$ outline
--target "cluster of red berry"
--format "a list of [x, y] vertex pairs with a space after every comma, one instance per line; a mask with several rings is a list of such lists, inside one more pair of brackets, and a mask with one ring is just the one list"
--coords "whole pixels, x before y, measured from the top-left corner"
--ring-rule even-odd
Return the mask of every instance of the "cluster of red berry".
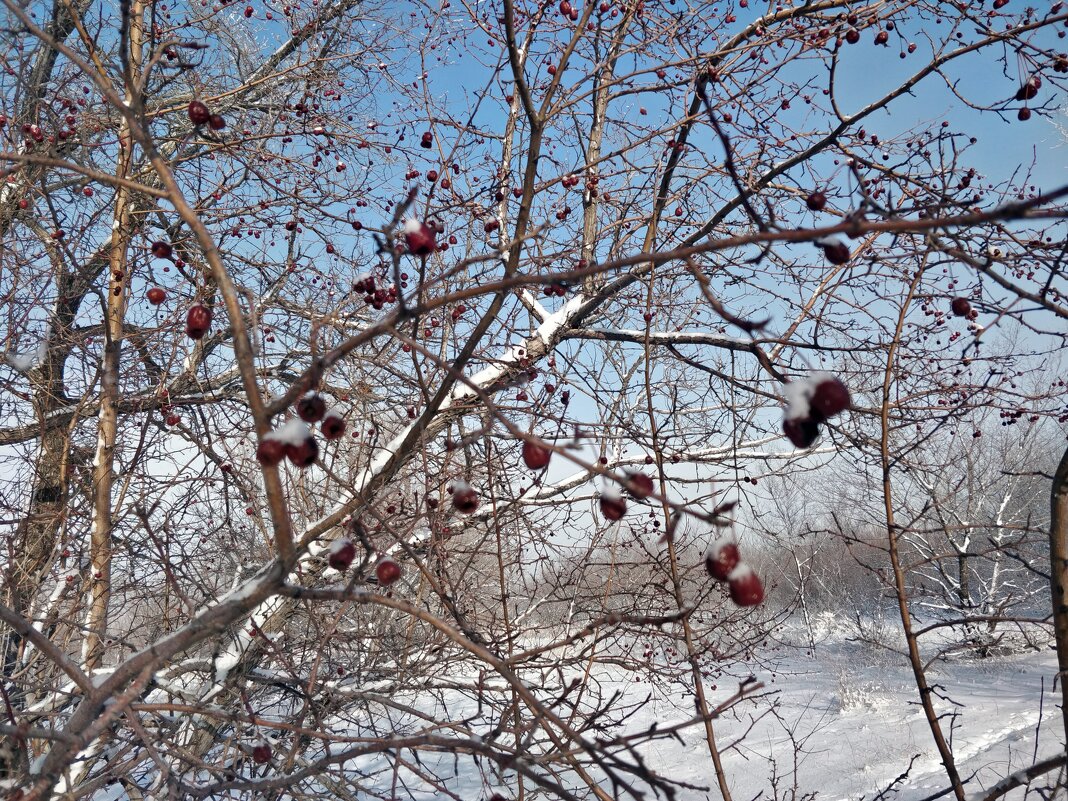
[[764, 600], [764, 589], [760, 579], [749, 565], [741, 561], [738, 545], [732, 541], [717, 541], [710, 544], [705, 553], [704, 560], [706, 571], [715, 580], [728, 582], [730, 597], [735, 604], [745, 607], [758, 605]]
[[[349, 538], [342, 538], [335, 541], [331, 546], [328, 553], [328, 563], [330, 567], [342, 572], [348, 569], [354, 560], [356, 553], [355, 546]], [[376, 578], [380, 586], [387, 587], [398, 581], [402, 574], [401, 566], [389, 556], [382, 556], [375, 568]]]
[[397, 288], [391, 285], [387, 288], [376, 288], [375, 277], [367, 276], [353, 283], [353, 290], [364, 294], [364, 302], [377, 310], [381, 310], [386, 303], [395, 303], [397, 299]]
[[226, 127], [226, 121], [221, 115], [211, 112], [207, 105], [203, 102], [195, 99], [188, 104], [187, 111], [188, 116], [193, 125], [199, 127], [206, 124], [213, 130], [217, 131]]
[[319, 454], [318, 444], [312, 435], [309, 424], [319, 423], [322, 436], [327, 440], [336, 440], [344, 435], [346, 425], [342, 415], [335, 409], [327, 409], [325, 399], [316, 392], [309, 392], [300, 398], [294, 406], [299, 419], [293, 419], [263, 437], [258, 446], [256, 455], [259, 462], [266, 466], [278, 465], [284, 457], [298, 467], [307, 467], [316, 462]]
[[787, 405], [784, 416], [783, 432], [797, 448], [807, 448], [814, 444], [820, 433], [820, 425], [850, 407], [849, 389], [836, 377], [826, 374], [816, 374], [808, 379], [790, 382], [786, 385]]

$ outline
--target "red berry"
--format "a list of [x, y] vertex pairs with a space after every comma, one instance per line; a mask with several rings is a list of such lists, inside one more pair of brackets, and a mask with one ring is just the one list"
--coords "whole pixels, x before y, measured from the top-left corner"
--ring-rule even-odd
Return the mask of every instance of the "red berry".
[[732, 542], [716, 542], [711, 544], [705, 552], [704, 561], [706, 570], [711, 577], [720, 581], [726, 581], [731, 573], [740, 562], [740, 557], [737, 545]]
[[346, 424], [340, 413], [332, 409], [324, 416], [321, 424], [320, 429], [324, 438], [329, 441], [340, 439], [344, 434], [346, 429]]
[[436, 247], [435, 232], [427, 224], [411, 219], [406, 222], [404, 229], [405, 242], [409, 252], [417, 256], [427, 256], [434, 252]]
[[850, 395], [848, 389], [843, 382], [836, 378], [829, 378], [820, 382], [816, 387], [810, 401], [811, 407], [825, 419], [833, 416], [849, 408], [850, 404]]
[[187, 313], [186, 333], [191, 339], [198, 340], [202, 338], [210, 328], [212, 319], [212, 312], [210, 308], [200, 303], [192, 305]]
[[808, 418], [795, 418], [793, 419], [785, 419], [783, 423], [783, 432], [796, 448], [809, 448], [816, 441], [820, 433], [819, 423]]
[[225, 118], [218, 114], [211, 114], [208, 121], [208, 124], [211, 129], [216, 131], [224, 129], [226, 126], [226, 122]]
[[967, 298], [961, 297], [954, 297], [950, 304], [952, 313], [956, 316], [961, 317], [967, 317], [972, 310], [971, 305]]
[[524, 441], [523, 445], [522, 454], [524, 462], [529, 469], [534, 470], [540, 470], [546, 467], [550, 460], [552, 451], [539, 444], [529, 441]]
[[478, 494], [467, 482], [462, 480], [455, 483], [452, 496], [452, 503], [455, 509], [464, 514], [471, 514], [478, 508], [480, 501]]
[[806, 199], [806, 204], [809, 209], [813, 211], [820, 211], [825, 207], [827, 200], [826, 195], [821, 191], [813, 191]]
[[628, 488], [635, 499], [644, 499], [653, 493], [655, 488], [653, 480], [648, 476], [639, 472], [633, 472], [628, 474], [630, 485]]
[[860, 35], [859, 31], [854, 28], [850, 28], [847, 32], [845, 36], [845, 41], [851, 44], [856, 44], [860, 39]]
[[153, 305], [160, 305], [166, 300], [166, 293], [164, 289], [157, 287], [153, 287], [148, 290], [146, 294], [147, 300]]
[[730, 596], [736, 605], [745, 607], [758, 605], [764, 600], [764, 588], [758, 576], [745, 563], [739, 563], [730, 574], [728, 579], [729, 583]]
[[376, 566], [375, 571], [378, 583], [383, 586], [388, 586], [396, 582], [401, 576], [401, 568], [391, 557], [384, 557]]
[[269, 745], [265, 743], [261, 743], [252, 748], [252, 759], [258, 764], [265, 764], [270, 760], [272, 751]]
[[879, 31], [876, 36], [874, 42], [878, 45], [887, 45], [889, 36], [886, 31]]
[[314, 464], [318, 457], [318, 445], [314, 438], [310, 436], [298, 444], [286, 444], [286, 455], [292, 464], [298, 467], [304, 468]]
[[210, 112], [206, 104], [199, 100], [192, 100], [187, 107], [187, 112], [190, 120], [194, 125], [199, 126], [208, 122], [210, 118]]
[[355, 558], [356, 552], [354, 544], [348, 538], [344, 538], [335, 541], [330, 547], [328, 557], [328, 563], [330, 567], [340, 571], [346, 570], [351, 564]]
[[1018, 112], [1017, 117], [1019, 121], [1026, 121], [1030, 119], [1031, 115], [1031, 110], [1026, 107], [1022, 107]]
[[848, 245], [843, 242], [835, 240], [830, 240], [820, 244], [828, 261], [834, 264], [845, 264], [851, 259], [851, 252]]
[[602, 495], [599, 503], [601, 512], [606, 519], [610, 521], [618, 521], [626, 514], [626, 502], [614, 489], [607, 489]]
[[307, 423], [316, 423], [323, 419], [326, 412], [326, 403], [322, 396], [317, 393], [309, 392], [300, 398], [295, 405], [295, 409], [298, 416]]
[[286, 446], [283, 442], [268, 435], [259, 444], [257, 448], [256, 458], [262, 464], [266, 466], [271, 466], [279, 464], [286, 454]]
[[173, 252], [173, 248], [168, 242], [162, 241], [154, 241], [151, 246], [151, 251], [154, 256], [158, 258], [165, 259], [171, 258]]
[[166, 420], [166, 424], [173, 427], [178, 425], [180, 421], [180, 417], [176, 414], [172, 414], [167, 416]]

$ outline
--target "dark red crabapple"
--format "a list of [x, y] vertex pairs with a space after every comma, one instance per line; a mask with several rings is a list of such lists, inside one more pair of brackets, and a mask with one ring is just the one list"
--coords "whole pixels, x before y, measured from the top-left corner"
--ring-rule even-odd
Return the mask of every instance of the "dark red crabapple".
[[733, 602], [739, 606], [745, 607], [759, 605], [764, 600], [764, 590], [761, 580], [746, 563], [739, 563], [730, 574], [728, 578], [730, 596]]
[[381, 586], [388, 586], [396, 582], [401, 576], [401, 568], [396, 561], [387, 556], [382, 558], [376, 566], [375, 571], [378, 582]]
[[312, 390], [300, 398], [295, 405], [295, 410], [298, 416], [304, 421], [308, 423], [316, 423], [323, 419], [326, 412], [326, 403], [322, 396]]
[[[307, 424], [299, 419], [291, 419], [282, 426], [264, 437], [263, 442], [275, 440], [283, 444], [286, 457], [295, 465], [299, 467], [306, 467], [314, 463], [318, 457], [318, 446]], [[273, 456], [275, 452], [271, 451], [266, 455]]]
[[971, 304], [967, 298], [961, 297], [956, 297], [952, 299], [950, 306], [952, 312], [955, 316], [962, 317], [967, 317], [972, 310]]
[[199, 126], [209, 122], [211, 114], [206, 104], [199, 100], [194, 100], [189, 103], [187, 109], [188, 117], [194, 125]]
[[261, 743], [252, 748], [252, 759], [258, 764], [265, 764], [270, 760], [272, 752], [270, 746], [266, 743]]
[[273, 466], [279, 464], [285, 456], [286, 450], [286, 445], [280, 440], [272, 437], [272, 434], [268, 434], [259, 444], [257, 448], [256, 457], [259, 462], [266, 466]]
[[806, 197], [806, 204], [809, 209], [813, 211], [820, 211], [825, 208], [827, 200], [826, 195], [821, 191], [814, 191]]
[[157, 240], [152, 243], [151, 247], [151, 251], [154, 256], [158, 258], [165, 259], [171, 258], [173, 251], [172, 245], [165, 241]]
[[153, 287], [148, 290], [146, 294], [147, 301], [153, 305], [160, 305], [166, 300], [166, 293], [164, 289], [157, 287]]
[[460, 480], [453, 485], [452, 503], [455, 509], [464, 514], [471, 514], [478, 508], [480, 500], [476, 491], [465, 480]]
[[550, 460], [552, 452], [547, 448], [537, 443], [529, 441], [524, 441], [522, 451], [523, 460], [527, 467], [532, 470], [540, 470], [546, 467]]
[[224, 129], [226, 126], [226, 122], [225, 118], [218, 114], [211, 114], [208, 121], [208, 124], [211, 129], [216, 131]]
[[200, 340], [207, 333], [210, 328], [212, 319], [212, 312], [210, 308], [203, 304], [197, 303], [190, 307], [187, 313], [186, 328], [186, 333], [192, 340]]
[[404, 226], [405, 243], [409, 252], [417, 256], [427, 256], [434, 252], [436, 246], [435, 231], [424, 223], [414, 219], [409, 219]]
[[296, 466], [302, 468], [308, 467], [317, 461], [319, 452], [318, 445], [314, 438], [309, 436], [301, 442], [286, 445], [286, 455], [290, 462]]
[[820, 433], [819, 422], [806, 418], [785, 419], [783, 423], [783, 432], [796, 448], [807, 448], [812, 446], [818, 438]]
[[842, 381], [831, 376], [819, 382], [816, 386], [810, 401], [811, 408], [825, 419], [836, 415], [850, 407], [850, 395], [848, 389]]
[[331, 441], [339, 439], [344, 435], [346, 428], [346, 424], [340, 412], [330, 409], [323, 418], [320, 429], [324, 439]]
[[336, 570], [341, 571], [347, 570], [355, 558], [356, 552], [354, 544], [348, 538], [343, 538], [334, 541], [330, 547], [328, 554], [328, 565]]
[[653, 493], [655, 488], [653, 480], [648, 476], [637, 471], [628, 473], [629, 485], [629, 489], [634, 498], [639, 499], [644, 499]]
[[737, 544], [733, 542], [712, 542], [705, 551], [704, 562], [706, 570], [711, 577], [720, 581], [726, 581], [731, 573], [740, 562], [740, 557]]
[[608, 488], [602, 493], [599, 504], [601, 512], [606, 519], [610, 521], [618, 521], [626, 514], [626, 503], [622, 496], [613, 488]]
[[1026, 121], [1030, 119], [1031, 115], [1031, 111], [1028, 107], [1024, 107], [1018, 110], [1017, 117], [1018, 121]]
[[833, 237], [820, 240], [817, 240], [816, 244], [823, 249], [825, 256], [830, 263], [840, 265], [848, 262], [851, 257], [851, 252], [848, 244], [836, 238]]

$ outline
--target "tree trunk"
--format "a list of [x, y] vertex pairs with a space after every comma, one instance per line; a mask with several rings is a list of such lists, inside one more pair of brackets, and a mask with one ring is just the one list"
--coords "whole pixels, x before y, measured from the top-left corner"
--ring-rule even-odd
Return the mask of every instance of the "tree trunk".
[[[93, 519], [91, 530], [91, 595], [86, 622], [86, 637], [83, 643], [83, 667], [88, 673], [102, 665], [111, 591], [113, 463], [118, 424], [119, 384], [123, 330], [130, 279], [127, 260], [132, 202], [129, 189], [120, 186], [116, 192], [113, 219], [104, 346], [96, 455], [94, 460]], [[136, 1], [130, 10], [128, 38], [130, 72], [127, 76], [126, 100], [129, 105], [139, 101], [132, 86], [139, 70], [142, 34], [142, 4]], [[128, 144], [120, 152], [116, 174], [120, 179], [128, 176], [133, 158], [133, 140], [128, 122], [124, 121], [119, 140]]]
[[1065, 689], [1065, 682], [1068, 678], [1068, 449], [1066, 449], [1054, 476], [1051, 491], [1051, 517], [1049, 534], [1051, 603], [1058, 661], [1058, 677], [1061, 689], [1061, 708], [1065, 734], [1065, 742], [1068, 747], [1068, 693]]

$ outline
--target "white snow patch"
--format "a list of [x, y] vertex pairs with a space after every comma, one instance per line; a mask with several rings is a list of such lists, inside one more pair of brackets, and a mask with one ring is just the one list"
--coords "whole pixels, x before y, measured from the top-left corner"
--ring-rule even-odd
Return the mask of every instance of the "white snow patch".
[[272, 439], [288, 445], [299, 446], [311, 437], [311, 431], [308, 425], [303, 421], [295, 418], [286, 422], [282, 427], [267, 434], [263, 439]]
[[704, 552], [704, 558], [718, 561], [720, 555], [723, 548], [729, 545], [736, 546], [737, 544], [733, 539], [727, 538], [713, 540], [709, 543]]
[[347, 538], [341, 538], [332, 542], [328, 550], [328, 554], [336, 554], [348, 545], [351, 545], [351, 541]]
[[744, 562], [739, 562], [735, 568], [728, 574], [728, 581], [732, 582], [745, 579], [753, 575], [754, 572], [750, 566]]
[[32, 356], [24, 356], [9, 353], [5, 355], [5, 361], [8, 366], [20, 373], [25, 373], [34, 367], [34, 360]]
[[847, 242], [840, 237], [831, 235], [817, 238], [813, 240], [814, 243], [822, 247], [847, 246]]
[[827, 372], [819, 371], [812, 373], [805, 378], [800, 378], [785, 384], [783, 392], [786, 405], [784, 416], [786, 420], [791, 420], [807, 418], [810, 413], [810, 402], [817, 386], [824, 381], [834, 379], [833, 374]]

